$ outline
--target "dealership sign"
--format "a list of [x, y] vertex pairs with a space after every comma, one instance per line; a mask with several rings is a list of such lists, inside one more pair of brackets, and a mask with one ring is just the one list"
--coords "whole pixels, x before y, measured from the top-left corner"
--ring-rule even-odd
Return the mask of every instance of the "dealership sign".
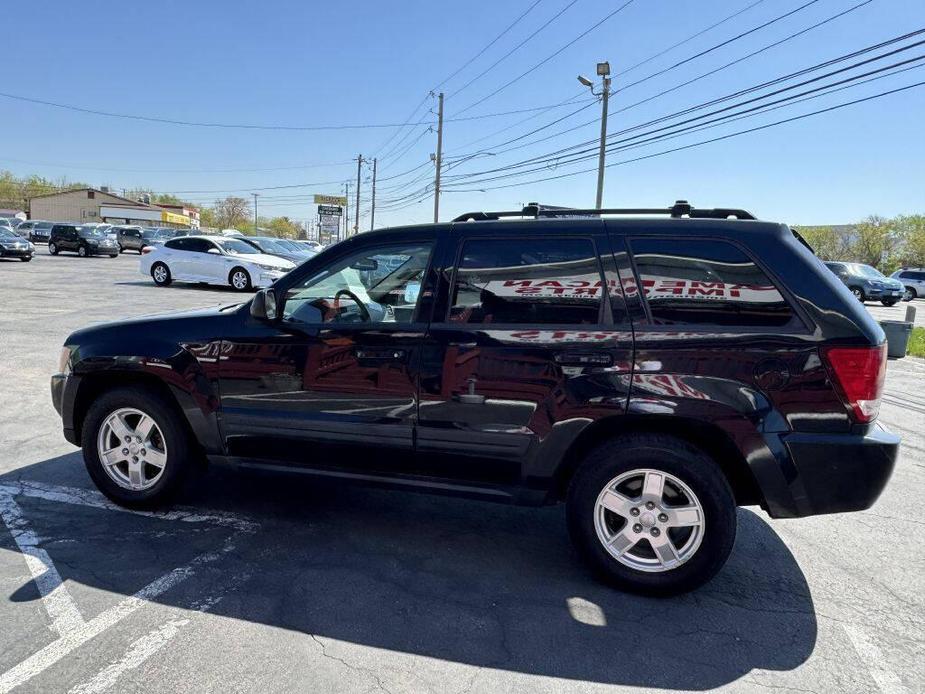
[[323, 217], [326, 216], [337, 217], [341, 217], [344, 209], [340, 206], [334, 205], [325, 205], [321, 204], [323, 205], [318, 205], [318, 215]]
[[314, 204], [319, 205], [331, 205], [343, 207], [347, 205], [347, 198], [344, 196], [327, 195], [319, 194], [314, 194]]

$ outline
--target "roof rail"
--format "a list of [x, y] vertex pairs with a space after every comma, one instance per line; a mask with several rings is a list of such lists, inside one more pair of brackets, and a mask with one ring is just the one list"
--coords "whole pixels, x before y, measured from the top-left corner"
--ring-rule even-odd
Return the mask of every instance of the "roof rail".
[[732, 208], [694, 208], [686, 200], [678, 200], [669, 208], [590, 208], [584, 209], [562, 208], [549, 208], [534, 204], [526, 205], [521, 211], [473, 212], [466, 213], [451, 220], [455, 222], [499, 220], [503, 217], [530, 217], [534, 218], [547, 217], [591, 216], [610, 215], [668, 215], [674, 218], [687, 217], [701, 219], [726, 219], [732, 217], [742, 220], [755, 220], [755, 216], [745, 210]]

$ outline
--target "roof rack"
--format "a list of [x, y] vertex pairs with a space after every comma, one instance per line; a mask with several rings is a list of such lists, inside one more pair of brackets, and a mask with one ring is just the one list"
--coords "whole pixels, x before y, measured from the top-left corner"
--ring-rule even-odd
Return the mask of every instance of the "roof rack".
[[740, 220], [755, 220], [755, 216], [745, 210], [732, 208], [694, 208], [686, 200], [678, 200], [669, 208], [590, 208], [586, 209], [566, 208], [551, 208], [532, 203], [517, 211], [503, 211], [489, 212], [479, 211], [466, 213], [455, 218], [453, 222], [498, 220], [504, 217], [563, 217], [613, 215], [668, 215], [673, 218], [722, 219], [733, 217]]

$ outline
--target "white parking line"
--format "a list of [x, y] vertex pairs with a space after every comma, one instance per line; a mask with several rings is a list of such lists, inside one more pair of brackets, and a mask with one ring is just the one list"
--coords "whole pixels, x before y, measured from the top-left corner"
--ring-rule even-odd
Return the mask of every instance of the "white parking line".
[[[12, 668], [0, 675], [0, 694], [5, 694], [38, 675], [92, 639], [138, 610], [152, 600], [191, 577], [202, 566], [214, 562], [234, 550], [237, 536], [256, 531], [256, 524], [228, 514], [178, 510], [160, 513], [132, 511], [115, 505], [100, 494], [86, 490], [27, 482], [0, 484], [0, 517], [9, 528], [29, 567], [30, 573], [38, 585], [43, 603], [60, 637]], [[220, 550], [203, 554], [156, 579], [131, 596], [89, 621], [83, 620], [48, 554], [38, 546], [38, 538], [28, 527], [13, 495], [19, 495], [128, 513], [172, 521], [210, 523], [235, 529]], [[123, 657], [100, 672], [101, 679], [93, 686], [99, 687], [127, 670], [137, 666], [162, 646], [154, 647], [161, 638], [165, 644], [180, 626], [176, 624], [174, 629], [157, 630], [133, 643]], [[229, 587], [197, 604], [191, 605], [191, 609], [206, 610], [217, 602]], [[95, 682], [92, 677], [87, 686]]]
[[20, 507], [11, 496], [0, 494], [0, 517], [9, 529], [14, 540], [25, 558], [27, 566], [37, 586], [45, 608], [51, 620], [50, 628], [60, 636], [84, 625], [84, 620], [63, 582], [61, 577], [46, 551], [39, 546], [39, 540], [24, 518]]
[[12, 496], [22, 496], [121, 512], [168, 521], [176, 521], [198, 523], [208, 523], [228, 527], [247, 532], [256, 531], [257, 524], [233, 514], [217, 511], [177, 507], [169, 511], [145, 511], [129, 509], [115, 504], [98, 491], [29, 481], [17, 481], [0, 483], [0, 493]]
[[898, 675], [886, 666], [884, 657], [882, 652], [870, 639], [863, 629], [853, 624], [841, 624], [861, 661], [883, 694], [909, 694]]

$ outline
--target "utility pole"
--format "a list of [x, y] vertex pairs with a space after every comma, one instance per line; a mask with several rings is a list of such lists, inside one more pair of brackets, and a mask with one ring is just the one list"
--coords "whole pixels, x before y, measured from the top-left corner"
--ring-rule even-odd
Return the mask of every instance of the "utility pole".
[[344, 221], [344, 239], [346, 239], [348, 234], [349, 228], [349, 198], [350, 194], [349, 187], [350, 184], [349, 181], [344, 184], [345, 188], [345, 192]]
[[357, 156], [357, 182], [355, 208], [355, 222], [353, 230], [355, 236], [359, 231], [360, 194], [361, 182], [361, 167], [364, 160], [361, 154]]
[[254, 200], [254, 232], [256, 236], [257, 230], [258, 218], [257, 203], [257, 199], [259, 195], [258, 193], [252, 193]]
[[434, 223], [438, 223], [439, 211], [440, 187], [442, 160], [443, 115], [444, 111], [444, 93], [440, 92], [438, 96], [438, 117], [437, 146], [435, 160], [436, 170], [435, 174], [434, 197]]
[[370, 231], [374, 230], [376, 195], [377, 160], [377, 158], [373, 158], [373, 169], [371, 195], [371, 210]]

